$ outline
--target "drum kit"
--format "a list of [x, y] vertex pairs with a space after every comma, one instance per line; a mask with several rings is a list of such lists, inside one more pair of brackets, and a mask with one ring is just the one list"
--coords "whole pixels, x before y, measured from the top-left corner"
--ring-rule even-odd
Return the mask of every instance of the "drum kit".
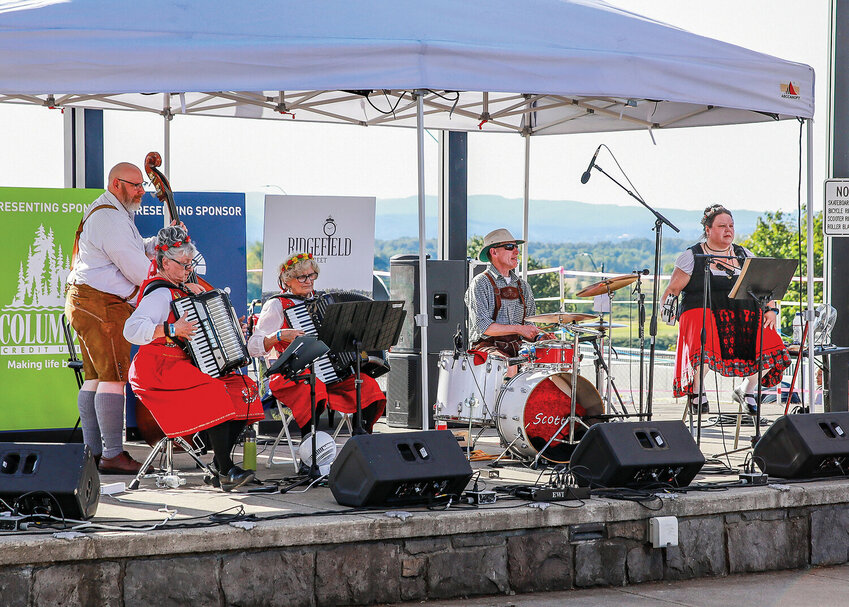
[[[435, 420], [439, 423], [468, 426], [470, 439], [473, 427], [495, 427], [505, 449], [498, 460], [509, 454], [536, 467], [541, 458], [552, 464], [567, 463], [577, 442], [592, 424], [630, 416], [609, 373], [611, 357], [610, 330], [627, 326], [613, 323], [594, 314], [556, 312], [528, 316], [526, 320], [542, 326], [555, 328], [554, 335], [570, 335], [571, 339], [549, 339], [526, 343], [519, 357], [507, 359], [474, 351], [443, 350], [438, 359], [438, 386], [435, 406]], [[589, 286], [576, 294], [582, 298], [611, 293], [638, 280], [638, 275], [631, 274], [607, 279]], [[579, 373], [582, 356], [578, 353], [581, 342], [593, 345], [596, 378], [595, 386]], [[507, 378], [508, 368], [514, 365], [518, 367], [515, 376]], [[604, 399], [599, 391], [604, 388], [604, 376], [607, 382]], [[604, 341], [607, 347], [607, 364], [604, 360]]]

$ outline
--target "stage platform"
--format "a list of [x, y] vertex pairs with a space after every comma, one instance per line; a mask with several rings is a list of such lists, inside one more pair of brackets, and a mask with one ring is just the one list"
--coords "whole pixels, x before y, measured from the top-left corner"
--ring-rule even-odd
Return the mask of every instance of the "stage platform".
[[[102, 496], [96, 515], [83, 529], [15, 532], [0, 531], [0, 598], [3, 605], [203, 605], [350, 605], [516, 592], [536, 592], [806, 567], [849, 562], [849, 481], [842, 479], [792, 483], [773, 480], [763, 487], [722, 487], [737, 480], [736, 470], [748, 454], [744, 451], [716, 459], [711, 456], [733, 448], [734, 427], [706, 426], [702, 431], [701, 448], [709, 462], [688, 491], [657, 492], [650, 496], [594, 496], [582, 501], [535, 503], [499, 494], [496, 504], [478, 507], [460, 503], [390, 509], [353, 509], [339, 506], [326, 486], [316, 486], [300, 493], [225, 493], [204, 485], [185, 454], [176, 456], [187, 484], [175, 489], [158, 488], [147, 478], [139, 490]], [[494, 469], [487, 460], [471, 464], [480, 474], [480, 487], [544, 484], [551, 472], [506, 463]], [[649, 519], [659, 516], [677, 517], [678, 547], [652, 548], [649, 538]], [[258, 477], [266, 481], [280, 480], [294, 471], [285, 446], [278, 447], [276, 464], [267, 470], [265, 448], [260, 444]], [[501, 452], [495, 430], [487, 429], [475, 447], [493, 455]], [[682, 405], [670, 402], [656, 406], [655, 419], [680, 419]], [[128, 449], [141, 460], [148, 447], [130, 444]], [[747, 445], [753, 429], [743, 426], [741, 446]], [[781, 411], [775, 405], [766, 409], [767, 420], [773, 420]], [[112, 476], [101, 479], [106, 483], [132, 479]], [[400, 432], [381, 423], [377, 432]]]

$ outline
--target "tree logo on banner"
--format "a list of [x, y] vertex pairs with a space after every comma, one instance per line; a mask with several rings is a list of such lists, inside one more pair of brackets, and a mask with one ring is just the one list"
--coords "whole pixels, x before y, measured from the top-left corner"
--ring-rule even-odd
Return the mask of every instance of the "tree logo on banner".
[[25, 259], [19, 262], [16, 292], [10, 304], [3, 307], [0, 317], [0, 328], [3, 354], [58, 353], [61, 346], [59, 315], [65, 306], [64, 287], [70, 268], [70, 258], [63, 252], [61, 244], [55, 242], [52, 228], [45, 231], [43, 224], [35, 230], [33, 242], [29, 246]]

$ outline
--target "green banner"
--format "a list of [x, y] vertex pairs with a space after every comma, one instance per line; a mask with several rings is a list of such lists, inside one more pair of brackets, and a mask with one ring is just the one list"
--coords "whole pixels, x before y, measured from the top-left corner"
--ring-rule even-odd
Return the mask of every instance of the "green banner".
[[68, 352], [61, 326], [66, 278], [70, 269], [70, 257], [75, 232], [84, 210], [103, 190], [73, 189], [0, 188], [0, 218], [3, 226], [0, 265], [0, 432], [72, 428], [78, 416], [76, 404], [77, 386], [73, 371], [67, 368]]

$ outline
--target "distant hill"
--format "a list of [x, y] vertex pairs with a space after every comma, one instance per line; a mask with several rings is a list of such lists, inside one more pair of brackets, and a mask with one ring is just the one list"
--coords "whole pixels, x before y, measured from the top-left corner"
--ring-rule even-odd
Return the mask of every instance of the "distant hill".
[[[654, 216], [636, 202], [632, 205], [590, 204], [574, 201], [531, 200], [529, 207], [529, 231], [532, 244], [573, 242], [580, 243], [626, 240], [633, 238], [654, 240]], [[496, 227], [505, 226], [518, 236], [522, 231], [522, 200], [492, 195], [469, 196], [468, 221], [468, 235], [483, 235]], [[377, 199], [375, 239], [388, 241], [418, 236], [417, 196], [403, 198]], [[689, 242], [695, 241], [701, 233], [701, 212], [677, 209], [657, 209], [682, 231], [678, 234], [667, 227], [663, 229], [664, 238], [679, 238]], [[262, 197], [249, 199], [247, 207], [248, 243], [262, 240]], [[733, 209], [738, 240], [752, 232], [761, 213], [754, 211]], [[426, 200], [426, 226], [428, 238], [437, 238], [437, 199], [430, 195]]]
[[[654, 216], [636, 202], [632, 205], [590, 204], [574, 201], [531, 200], [529, 204], [529, 234], [535, 243], [588, 242], [636, 238], [653, 238]], [[497, 227], [505, 226], [517, 235], [522, 233], [522, 199], [509, 199], [494, 195], [469, 196], [468, 218], [468, 235], [482, 235]], [[377, 200], [375, 237], [381, 241], [417, 235], [417, 197], [411, 196], [406, 198]], [[681, 229], [680, 235], [665, 226], [663, 234], [692, 241], [702, 233], [699, 223], [703, 212], [677, 209], [656, 209]], [[737, 234], [743, 236], [752, 232], [761, 213], [755, 211], [733, 210]], [[435, 237], [437, 233], [437, 199], [431, 196], [426, 199], [426, 224], [428, 237]]]

